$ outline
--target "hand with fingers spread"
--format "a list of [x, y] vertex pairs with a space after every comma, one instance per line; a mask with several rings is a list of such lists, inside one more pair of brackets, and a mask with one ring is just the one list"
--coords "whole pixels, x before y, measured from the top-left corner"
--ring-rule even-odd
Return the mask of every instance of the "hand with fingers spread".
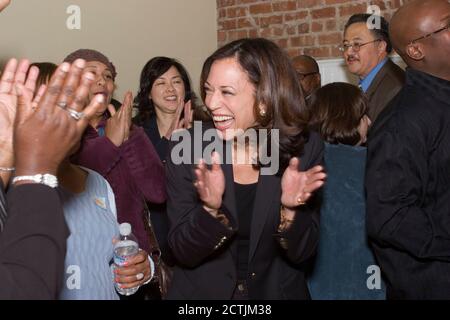
[[[0, 80], [0, 148], [1, 152], [0, 157], [0, 168], [4, 168], [0, 172], [5, 186], [9, 179], [14, 162], [13, 149], [13, 128], [15, 120], [17, 107], [17, 96], [16, 85], [23, 85], [23, 90], [24, 94], [33, 96], [39, 71], [36, 67], [32, 67], [27, 78], [28, 69], [30, 64], [28, 60], [22, 60], [19, 62], [15, 59], [11, 59], [7, 64]], [[27, 110], [29, 113], [31, 110]]]
[[[100, 95], [95, 97], [88, 105], [88, 98], [89, 90], [94, 78], [92, 74], [83, 72], [85, 65], [84, 60], [77, 60], [71, 65], [67, 63], [60, 65], [50, 80], [45, 93], [42, 88], [33, 102], [32, 85], [19, 83], [15, 86], [18, 98], [17, 105], [17, 111], [14, 129], [14, 147], [16, 166], [16, 175], [30, 175], [46, 173], [56, 175], [58, 167], [61, 162], [76, 145], [79, 141], [90, 120], [98, 110], [104, 102], [104, 97]], [[37, 107], [31, 112], [33, 104]], [[60, 107], [64, 103], [66, 108]]]
[[[193, 114], [192, 105], [190, 100], [187, 102], [185, 104], [183, 100], [181, 100], [175, 114], [175, 116], [165, 136], [166, 139], [170, 139], [170, 138], [174, 131], [176, 131], [182, 129], [187, 129], [191, 128], [193, 119]], [[184, 115], [184, 117], [181, 117], [182, 112]]]
[[134, 288], [143, 285], [153, 277], [152, 271], [150, 265], [150, 261], [147, 252], [144, 250], [140, 250], [137, 254], [125, 262], [125, 265], [121, 267], [115, 267], [114, 270], [115, 281], [124, 289]]
[[207, 168], [205, 161], [201, 159], [199, 164], [195, 170], [195, 174], [197, 179], [194, 184], [196, 188], [203, 205], [204, 209], [214, 216], [218, 215], [218, 210], [222, 204], [222, 199], [225, 189], [225, 178], [220, 163], [220, 155], [215, 151], [212, 155], [212, 165], [211, 170]]
[[133, 98], [132, 94], [129, 90], [125, 96], [125, 97], [122, 105], [117, 112], [112, 104], [107, 107], [111, 115], [107, 122], [105, 129], [105, 133], [108, 138], [118, 147], [122, 145], [129, 138], [132, 123], [131, 119], [132, 115], [132, 104]]
[[326, 175], [322, 166], [316, 166], [306, 171], [299, 171], [300, 160], [294, 157], [290, 160], [289, 165], [284, 171], [281, 182], [282, 192], [281, 203], [283, 207], [292, 210], [306, 203], [311, 196], [313, 192], [320, 188], [324, 183]]

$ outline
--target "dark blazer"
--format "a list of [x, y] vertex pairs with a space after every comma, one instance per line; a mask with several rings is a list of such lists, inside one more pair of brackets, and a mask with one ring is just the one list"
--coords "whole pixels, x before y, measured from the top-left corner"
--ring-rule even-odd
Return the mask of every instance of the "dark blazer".
[[[236, 286], [237, 276], [236, 265], [237, 249], [234, 237], [238, 229], [232, 165], [228, 164], [222, 165], [226, 183], [225, 191], [221, 210], [230, 221], [231, 229], [226, 227], [203, 209], [193, 183], [195, 179], [194, 165], [187, 164], [175, 165], [169, 156], [166, 166], [168, 189], [168, 212], [171, 226], [169, 236], [169, 243], [177, 261], [172, 282], [167, 299], [231, 299]], [[276, 233], [280, 222], [281, 177], [273, 175], [261, 175], [258, 181], [251, 229], [247, 285], [250, 299], [310, 299], [305, 279], [304, 271], [310, 259], [315, 253], [318, 242], [319, 210], [319, 203], [317, 195], [298, 211], [295, 219], [290, 229], [282, 234]], [[324, 144], [316, 133], [311, 135], [301, 158], [301, 171], [322, 163]]]
[[389, 59], [377, 74], [371, 84], [366, 93], [369, 102], [368, 117], [374, 122], [380, 113], [397, 94], [402, 87], [405, 81], [405, 72], [397, 65]]
[[64, 262], [66, 251], [66, 240], [70, 233], [65, 222], [62, 206], [55, 190], [43, 185], [30, 184], [20, 186], [10, 189], [8, 196], [8, 219], [5, 227], [0, 236], [0, 299], [56, 299], [63, 280], [64, 272]]

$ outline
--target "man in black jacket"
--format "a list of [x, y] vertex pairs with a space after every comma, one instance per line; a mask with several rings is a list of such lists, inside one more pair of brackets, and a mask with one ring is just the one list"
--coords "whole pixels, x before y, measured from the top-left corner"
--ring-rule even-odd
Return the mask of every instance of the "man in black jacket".
[[446, 0], [413, 0], [398, 10], [391, 22], [391, 33], [394, 47], [409, 66], [404, 87], [380, 116], [369, 134], [366, 184], [367, 194], [367, 221], [368, 233], [387, 283], [387, 297], [391, 299], [450, 299], [450, 110], [450, 3]]
[[[89, 73], [82, 74], [86, 63], [80, 59], [71, 65], [66, 63], [59, 67], [50, 81], [49, 86], [50, 90], [40, 90], [32, 102], [38, 70], [32, 67], [26, 80], [26, 76], [29, 66], [29, 61], [23, 60], [19, 63], [12, 58], [4, 69], [0, 82], [0, 171], [13, 171], [11, 158], [3, 155], [14, 154], [15, 174], [7, 199], [8, 206], [3, 202], [1, 206], [2, 216], [6, 222], [0, 237], [0, 299], [55, 299], [62, 284], [67, 239], [69, 232], [65, 222], [61, 204], [54, 188], [57, 184], [56, 175], [59, 164], [79, 141], [90, 119], [100, 107], [101, 101], [96, 98], [85, 108], [90, 85], [95, 77]], [[2, 175], [0, 181], [0, 194], [3, 199], [3, 186], [10, 182]]]

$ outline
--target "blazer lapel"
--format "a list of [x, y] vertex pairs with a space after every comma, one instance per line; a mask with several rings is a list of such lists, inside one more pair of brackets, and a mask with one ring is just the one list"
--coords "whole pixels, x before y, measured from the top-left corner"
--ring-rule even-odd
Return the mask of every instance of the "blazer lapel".
[[280, 178], [274, 175], [260, 175], [256, 193], [253, 211], [250, 238], [249, 260], [249, 264], [255, 253], [257, 247], [268, 216], [272, 209], [273, 205], [279, 203], [281, 194]]
[[237, 223], [238, 220], [238, 216], [237, 214], [236, 203], [234, 185], [233, 169], [231, 164], [222, 164], [222, 168], [225, 178], [225, 191], [223, 197], [223, 205], [231, 214], [233, 218]]
[[388, 58], [387, 62], [385, 64], [379, 71], [373, 80], [371, 84], [366, 93], [367, 98], [370, 100], [377, 90], [378, 88], [381, 84], [383, 80], [391, 66], [390, 64], [394, 63]]

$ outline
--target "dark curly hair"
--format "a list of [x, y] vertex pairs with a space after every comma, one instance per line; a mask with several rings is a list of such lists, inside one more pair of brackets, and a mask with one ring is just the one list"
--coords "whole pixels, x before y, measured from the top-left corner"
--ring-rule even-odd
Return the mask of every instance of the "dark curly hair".
[[[201, 76], [201, 96], [204, 102], [206, 95], [204, 86], [214, 62], [220, 60], [228, 58], [236, 58], [241, 67], [247, 74], [250, 81], [255, 87], [255, 102], [253, 110], [257, 123], [255, 129], [279, 129], [279, 144], [280, 166], [279, 175], [287, 167], [291, 158], [301, 156], [304, 145], [309, 136], [307, 128], [308, 114], [303, 93], [298, 81], [297, 74], [289, 56], [272, 41], [262, 38], [236, 40], [220, 48], [205, 61]], [[267, 107], [266, 116], [261, 116], [259, 110], [260, 103]]]
[[192, 90], [189, 76], [186, 70], [180, 62], [172, 58], [160, 56], [159, 57], [155, 57], [148, 61], [141, 72], [140, 81], [140, 87], [137, 95], [134, 101], [135, 106], [138, 108], [139, 112], [134, 121], [138, 125], [142, 126], [146, 122], [153, 116], [155, 115], [155, 107], [153, 103], [149, 98], [150, 93], [154, 82], [162, 75], [168, 71], [171, 67], [175, 67], [179, 72], [185, 87], [185, 95], [184, 102], [191, 100], [192, 108], [194, 111], [194, 118], [199, 118], [195, 116], [195, 114], [198, 108], [196, 104], [196, 99], [195, 94]]

